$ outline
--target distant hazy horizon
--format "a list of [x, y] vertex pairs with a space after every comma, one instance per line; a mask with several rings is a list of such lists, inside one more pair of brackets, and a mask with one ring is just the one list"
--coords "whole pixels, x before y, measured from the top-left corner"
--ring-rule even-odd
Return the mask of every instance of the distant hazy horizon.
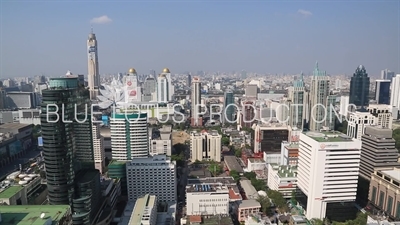
[[364, 65], [370, 76], [377, 77], [384, 68], [400, 74], [400, 1], [338, 1], [266, 2], [246, 1], [180, 1], [158, 2], [98, 2], [89, 0], [80, 2], [68, 1], [51, 2], [47, 1], [0, 1], [1, 31], [1, 43], [0, 78], [19, 77], [44, 74], [48, 76], [61, 76], [69, 70], [76, 74], [87, 74], [87, 52], [86, 41], [92, 25], [98, 40], [100, 74], [109, 74], [126, 71], [133, 66], [142, 75], [153, 69], [159, 74], [164, 67], [169, 67], [172, 73], [181, 73], [185, 71], [245, 71], [263, 74], [297, 74], [302, 71], [308, 75], [313, 69], [317, 60], [321, 69], [332, 75], [341, 74], [351, 75], [360, 64]]

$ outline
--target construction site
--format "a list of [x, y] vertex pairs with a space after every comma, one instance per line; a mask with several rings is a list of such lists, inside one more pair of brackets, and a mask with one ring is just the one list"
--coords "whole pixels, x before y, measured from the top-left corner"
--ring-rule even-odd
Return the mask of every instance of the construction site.
[[185, 141], [190, 141], [190, 135], [184, 131], [173, 131], [172, 134], [172, 145], [179, 144], [177, 143], [185, 144]]

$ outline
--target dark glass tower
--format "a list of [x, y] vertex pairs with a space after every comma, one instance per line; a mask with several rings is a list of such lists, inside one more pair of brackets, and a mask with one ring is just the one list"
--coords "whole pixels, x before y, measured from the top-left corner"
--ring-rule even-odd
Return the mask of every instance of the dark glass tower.
[[385, 104], [389, 105], [390, 103], [390, 91], [391, 81], [389, 80], [376, 80], [375, 96], [375, 100], [376, 100], [378, 104]]
[[369, 95], [370, 79], [367, 74], [364, 66], [360, 65], [356, 70], [351, 79], [350, 86], [350, 91], [349, 102], [350, 104], [354, 104], [357, 108], [362, 110], [366, 108], [369, 104]]
[[224, 109], [223, 111], [225, 120], [224, 118], [224, 122], [226, 123], [230, 123], [234, 121], [235, 106], [233, 105], [234, 103], [234, 95], [232, 91], [231, 90], [227, 90], [224, 95]]

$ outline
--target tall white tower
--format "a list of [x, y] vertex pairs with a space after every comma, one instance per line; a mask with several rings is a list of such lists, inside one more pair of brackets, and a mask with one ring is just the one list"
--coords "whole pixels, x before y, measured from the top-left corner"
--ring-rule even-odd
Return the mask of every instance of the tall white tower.
[[309, 127], [311, 131], [319, 131], [327, 120], [326, 110], [325, 110], [328, 105], [329, 87], [329, 77], [327, 76], [325, 71], [321, 71], [318, 66], [318, 61], [315, 67], [311, 81], [310, 90], [310, 102], [309, 106], [310, 114], [309, 122], [310, 126]]
[[192, 81], [191, 94], [191, 126], [202, 126], [202, 117], [200, 117], [201, 108], [200, 103], [201, 105], [201, 83], [199, 77], [194, 77]]
[[157, 97], [158, 102], [166, 103], [169, 102], [170, 98], [169, 93], [170, 84], [170, 80], [167, 78], [165, 74], [160, 74], [157, 80]]
[[126, 103], [139, 102], [141, 101], [141, 89], [138, 83], [138, 79], [136, 70], [134, 68], [130, 68], [132, 69], [129, 69], [128, 75], [123, 78], [123, 82], [125, 86], [125, 101]]
[[87, 43], [88, 51], [88, 83], [90, 94], [91, 101], [92, 100], [96, 100], [97, 95], [100, 84], [99, 65], [98, 58], [98, 49], [96, 37], [92, 30], [88, 37]]
[[170, 70], [168, 68], [164, 68], [161, 74], [159, 75], [161, 76], [165, 76], [168, 81], [168, 99], [171, 100], [172, 100], [172, 98], [174, 94], [174, 87], [172, 83], [171, 74]]

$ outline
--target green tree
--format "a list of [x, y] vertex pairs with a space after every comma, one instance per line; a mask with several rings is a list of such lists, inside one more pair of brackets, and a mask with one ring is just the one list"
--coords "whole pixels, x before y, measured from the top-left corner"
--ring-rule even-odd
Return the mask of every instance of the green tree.
[[225, 136], [223, 137], [222, 137], [221, 141], [222, 145], [227, 146], [230, 144], [230, 138]]
[[400, 153], [400, 128], [398, 128], [394, 130], [393, 133], [393, 138], [396, 142], [395, 147], [396, 145], [396, 147], [399, 151]]
[[208, 169], [213, 176], [215, 177], [222, 173], [223, 171], [223, 169], [221, 165], [217, 163], [213, 162], [208, 166]]
[[287, 206], [286, 201], [281, 193], [277, 191], [273, 190], [268, 190], [267, 193], [268, 196], [273, 202], [276, 206], [284, 211], [288, 211], [288, 210]]
[[310, 220], [311, 225], [324, 225], [324, 224], [323, 220], [315, 218], [314, 218]]
[[263, 180], [259, 180], [255, 178], [252, 178], [251, 181], [251, 183], [257, 191], [263, 190], [264, 192], [266, 189], [266, 185], [264, 181]]
[[240, 178], [240, 177], [239, 173], [235, 170], [232, 170], [228, 173], [230, 173], [230, 177], [231, 175], [235, 181], [238, 182], [239, 182]]
[[250, 180], [252, 180], [254, 178], [255, 180], [256, 176], [256, 173], [254, 172], [246, 172], [245, 174], [244, 172], [244, 177], [245, 177]]
[[291, 196], [291, 202], [293, 205], [297, 205], [296, 195], [296, 191], [292, 191]]
[[259, 196], [257, 199], [257, 200], [260, 204], [261, 206], [261, 210], [264, 214], [269, 215], [271, 211], [270, 208], [271, 210], [271, 202], [269, 198], [265, 196]]
[[242, 155], [242, 150], [240, 149], [236, 149], [235, 152], [235, 156], [237, 157], [241, 157]]

